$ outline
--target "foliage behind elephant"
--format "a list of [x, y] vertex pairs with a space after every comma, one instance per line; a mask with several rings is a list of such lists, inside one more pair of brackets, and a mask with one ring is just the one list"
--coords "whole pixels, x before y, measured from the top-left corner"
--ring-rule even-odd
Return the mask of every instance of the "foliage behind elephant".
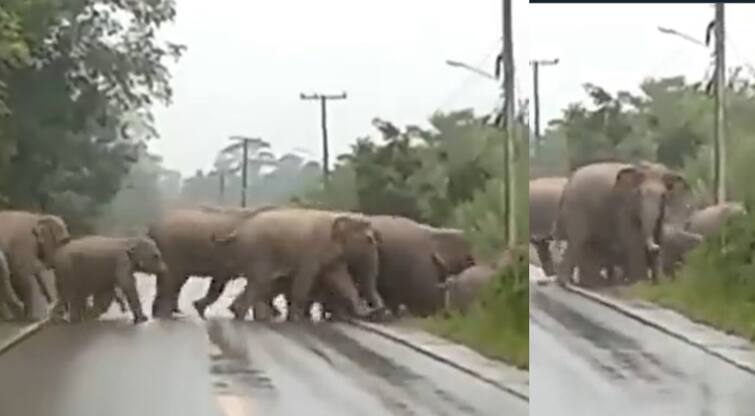
[[[137, 289], [134, 273], [139, 272], [159, 275], [166, 272], [166, 266], [162, 258], [160, 251], [154, 241], [146, 237], [126, 238], [117, 238], [98, 236], [87, 236], [72, 241], [59, 249], [55, 257], [54, 267], [59, 298], [54, 311], [58, 317], [67, 309], [72, 322], [79, 321], [87, 315], [86, 307], [89, 296], [113, 300], [116, 287], [124, 293], [133, 316], [134, 324], [146, 321]], [[95, 301], [95, 305], [100, 307], [109, 302]], [[102, 310], [95, 310], [94, 314], [98, 317]]]
[[[287, 276], [291, 277], [291, 308], [288, 315], [294, 319], [300, 317], [309, 303], [312, 288], [318, 283], [317, 279], [330, 268], [346, 264], [359, 271], [354, 276], [356, 286], [364, 297], [377, 309], [383, 308], [383, 302], [377, 291], [376, 282], [378, 267], [377, 236], [367, 219], [359, 214], [297, 208], [277, 208], [258, 213], [242, 223], [231, 233], [214, 238], [218, 245], [225, 248], [225, 257], [231, 259], [237, 267], [236, 272], [247, 277], [247, 286], [243, 294], [236, 299], [231, 308], [237, 318], [243, 317], [251, 305], [268, 302], [275, 293], [275, 282]], [[342, 292], [343, 297], [348, 297], [352, 310], [362, 315], [365, 311], [360, 298]]]
[[52, 299], [42, 279], [41, 272], [52, 267], [53, 258], [58, 248], [70, 240], [70, 235], [66, 225], [62, 219], [56, 216], [20, 211], [0, 211], [0, 251], [3, 251], [7, 259], [10, 272], [12, 288], [24, 304], [24, 316], [31, 319], [34, 295], [32, 279], [35, 279], [40, 291], [50, 303]]
[[400, 306], [404, 305], [411, 314], [419, 316], [426, 316], [434, 313], [442, 308], [443, 302], [442, 294], [437, 285], [444, 281], [447, 276], [458, 273], [474, 263], [469, 243], [464, 238], [462, 233], [457, 230], [452, 234], [458, 241], [454, 244], [439, 244], [438, 239], [449, 238], [448, 230], [431, 228], [407, 218], [394, 216], [372, 216], [369, 221], [381, 237], [379, 250], [380, 260], [378, 287], [388, 307], [394, 314], [398, 314]]
[[228, 210], [212, 207], [202, 207], [198, 209], [182, 209], [170, 211], [150, 226], [148, 234], [158, 245], [168, 267], [168, 273], [158, 277], [156, 295], [152, 308], [153, 316], [167, 316], [177, 309], [177, 302], [182, 287], [190, 276], [207, 276], [213, 278], [205, 296], [193, 303], [200, 316], [204, 316], [204, 310], [218, 299], [228, 282], [237, 276], [233, 271], [233, 265], [222, 256], [218, 246], [212, 240], [213, 236], [229, 233], [242, 222], [255, 214], [256, 210]]
[[549, 276], [555, 274], [550, 248], [550, 243], [553, 239], [553, 228], [556, 221], [561, 196], [568, 181], [566, 177], [546, 177], [529, 180], [529, 220], [530, 242], [535, 248], [544, 272]]
[[578, 168], [570, 178], [562, 195], [555, 229], [557, 236], [567, 239], [567, 247], [562, 264], [558, 272], [560, 283], [569, 280], [575, 267], [579, 269], [581, 283], [597, 284], [602, 266], [612, 271], [617, 262], [630, 280], [646, 279], [650, 270], [652, 276], [656, 276], [664, 221], [668, 208], [677, 206], [677, 199], [687, 197], [689, 189], [687, 182], [679, 175], [673, 172], [621, 163], [595, 163]]

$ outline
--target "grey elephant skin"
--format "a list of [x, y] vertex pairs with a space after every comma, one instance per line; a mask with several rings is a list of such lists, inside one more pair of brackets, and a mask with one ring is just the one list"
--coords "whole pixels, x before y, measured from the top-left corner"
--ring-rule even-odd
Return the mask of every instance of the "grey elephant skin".
[[738, 202], [727, 202], [720, 204], [712, 205], [698, 210], [690, 215], [683, 229], [673, 226], [664, 226], [662, 253], [664, 275], [673, 276], [685, 259], [687, 254], [700, 244], [707, 237], [718, 233], [729, 220], [733, 217], [746, 214], [744, 206]]
[[[70, 235], [65, 223], [60, 217], [23, 211], [0, 211], [0, 249], [6, 256], [10, 273], [10, 281], [13, 291], [22, 302], [24, 307], [23, 312], [18, 311], [17, 305], [7, 295], [5, 300], [6, 306], [13, 310], [16, 317], [32, 318], [32, 312], [34, 291], [33, 287], [34, 281], [49, 303], [53, 300], [49, 294], [40, 274], [45, 270], [51, 268], [54, 256], [58, 248], [70, 240]], [[9, 294], [7, 284], [3, 284], [3, 291]]]
[[233, 266], [221, 254], [218, 245], [213, 242], [213, 237], [231, 232], [242, 222], [254, 214], [257, 210], [233, 210], [215, 207], [202, 207], [194, 209], [180, 209], [167, 212], [157, 221], [150, 226], [148, 234], [158, 245], [168, 267], [167, 274], [158, 277], [156, 295], [153, 303], [152, 314], [157, 317], [168, 317], [178, 310], [177, 301], [182, 287], [190, 276], [206, 276], [212, 279], [206, 295], [193, 303], [200, 316], [204, 317], [204, 312], [207, 307], [216, 301], [226, 287], [228, 282], [237, 276], [233, 271]]
[[496, 270], [487, 265], [480, 264], [467, 268], [460, 274], [450, 277], [440, 286], [444, 293], [444, 306], [447, 311], [458, 311], [462, 313], [466, 313], [471, 305], [477, 300], [482, 292], [490, 283], [496, 275]]
[[555, 274], [550, 248], [550, 243], [553, 239], [553, 228], [557, 217], [560, 200], [564, 189], [568, 181], [567, 177], [544, 177], [535, 179], [529, 181], [529, 220], [530, 242], [535, 248], [543, 270], [549, 276]]
[[680, 205], [677, 201], [687, 197], [690, 187], [681, 175], [652, 166], [643, 166], [620, 163], [596, 163], [581, 167], [573, 173], [564, 189], [557, 218], [554, 238], [567, 241], [567, 248], [558, 271], [558, 280], [563, 283], [570, 279], [575, 267], [579, 270], [581, 284], [590, 285], [599, 284], [602, 279], [600, 273], [601, 268], [611, 271], [618, 266], [632, 282], [643, 279], [656, 277], [660, 263], [662, 228], [668, 209]]
[[380, 263], [378, 281], [378, 288], [387, 306], [394, 315], [399, 315], [401, 306], [405, 306], [408, 312], [417, 316], [428, 316], [443, 308], [443, 295], [437, 286], [449, 276], [456, 274], [475, 263], [470, 244], [460, 230], [434, 228], [416, 222], [407, 218], [395, 216], [372, 216], [370, 221], [374, 229], [379, 233], [381, 240], [379, 251]]
[[[238, 320], [244, 317], [251, 305], [266, 304], [280, 287], [280, 279], [290, 278], [291, 290], [289, 317], [294, 320], [302, 317], [308, 305], [313, 288], [319, 284], [318, 278], [324, 276], [329, 269], [346, 265], [358, 270], [352, 284], [361, 289], [367, 299], [375, 308], [382, 308], [383, 302], [377, 291], [376, 284], [378, 263], [377, 236], [365, 217], [355, 213], [343, 213], [313, 209], [281, 207], [258, 213], [242, 222], [232, 233], [214, 239], [219, 247], [225, 247], [223, 257], [231, 259], [237, 268], [236, 272], [247, 278], [247, 285], [243, 293], [237, 297], [230, 308]], [[357, 291], [349, 291], [353, 294], [341, 293], [342, 297], [349, 297], [352, 310], [361, 315], [366, 312], [359, 297], [352, 296]]]
[[4, 253], [0, 250], [0, 318], [5, 320], [14, 318], [15, 316], [19, 316], [23, 313], [24, 305], [17, 296], [12, 286], [10, 279], [10, 271], [7, 258]]
[[685, 227], [688, 231], [705, 236], [709, 236], [714, 234], [721, 230], [728, 220], [733, 217], [739, 215], [744, 215], [746, 212], [744, 207], [741, 203], [735, 202], [727, 202], [720, 204], [712, 205], [696, 211], [689, 217]]
[[665, 276], [673, 277], [686, 258], [689, 252], [702, 243], [704, 236], [670, 225], [664, 225], [662, 247], [661, 251], [662, 253], [662, 269]]
[[136, 325], [147, 320], [136, 287], [135, 272], [140, 272], [158, 275], [167, 271], [158, 246], [148, 237], [118, 238], [99, 236], [87, 236], [72, 241], [59, 249], [55, 256], [54, 267], [59, 298], [54, 310], [56, 316], [60, 316], [67, 308], [71, 322], [77, 322], [85, 318], [87, 301], [90, 296], [101, 299], [94, 305], [108, 305], [112, 302], [116, 287], [123, 291], [133, 316], [133, 320]]

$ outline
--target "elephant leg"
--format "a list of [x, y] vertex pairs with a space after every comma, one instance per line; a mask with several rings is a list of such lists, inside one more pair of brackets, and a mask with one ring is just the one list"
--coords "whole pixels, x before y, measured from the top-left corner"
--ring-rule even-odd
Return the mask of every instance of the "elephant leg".
[[275, 308], [271, 307], [270, 303], [265, 301], [257, 302], [253, 305], [254, 321], [268, 321], [272, 319], [274, 315]]
[[558, 269], [557, 282], [562, 285], [569, 283], [571, 283], [576, 263], [576, 259], [582, 249], [578, 243], [570, 243], [567, 244], [562, 260], [559, 265]]
[[327, 288], [331, 290], [341, 298], [347, 301], [353, 313], [358, 317], [362, 318], [369, 315], [371, 311], [364, 303], [360, 297], [357, 289], [346, 267], [338, 265], [335, 269], [329, 271], [323, 275], [323, 284], [327, 284]]
[[146, 321], [147, 319], [143, 311], [141, 301], [136, 286], [136, 280], [133, 275], [130, 267], [122, 267], [117, 271], [116, 278], [116, 283], [125, 296], [130, 309], [133, 315], [133, 321], [135, 325]]
[[537, 253], [539, 259], [543, 270], [546, 276], [552, 276], [555, 272], [551, 254], [550, 249], [549, 241], [545, 240], [539, 240], [534, 243]]
[[188, 278], [188, 274], [182, 272], [170, 271], [167, 273], [157, 276], [157, 284], [156, 293], [152, 307], [152, 315], [155, 317], [168, 318], [178, 309], [177, 305], [178, 301], [178, 295], [183, 284]]
[[7, 315], [6, 319], [11, 319], [21, 317], [24, 311], [24, 306], [12, 286], [10, 270], [7, 259], [2, 251], [0, 251], [0, 306], [2, 306]]
[[20, 296], [24, 309], [21, 319], [30, 321], [34, 318], [33, 314], [34, 296], [34, 292], [32, 282], [32, 276], [28, 274], [18, 274], [13, 280], [14, 288], [16, 292]]
[[94, 295], [92, 311], [92, 317], [96, 319], [105, 313], [106, 313], [110, 306], [117, 297], [115, 293], [115, 289], [113, 286], [112, 288], [108, 288], [98, 292]]
[[86, 301], [87, 297], [83, 295], [77, 294], [71, 299], [69, 307], [69, 321], [72, 323], [76, 323], [80, 322], [84, 319], [85, 315], [86, 305]]
[[38, 271], [38, 272], [33, 274], [34, 279], [41, 293], [45, 299], [48, 304], [53, 302], [54, 300], [42, 276], [42, 271]]
[[[277, 275], [275, 270], [266, 260], [252, 261], [251, 266], [246, 268], [244, 275], [247, 280], [247, 284], [243, 291], [237, 296], [229, 307], [229, 309], [237, 320], [243, 320], [251, 306], [259, 302], [267, 302], [269, 305], [274, 296], [273, 295], [280, 286], [280, 279], [286, 278]], [[288, 310], [290, 315], [291, 309]]]
[[586, 287], [599, 285], [602, 279], [600, 272], [602, 262], [597, 257], [595, 250], [590, 249], [590, 247], [584, 247], [578, 259], [578, 265], [580, 285]]
[[193, 305], [199, 315], [203, 320], [205, 317], [205, 311], [208, 306], [216, 302], [225, 289], [230, 279], [224, 276], [219, 277], [212, 277], [210, 285], [204, 297], [194, 302]]

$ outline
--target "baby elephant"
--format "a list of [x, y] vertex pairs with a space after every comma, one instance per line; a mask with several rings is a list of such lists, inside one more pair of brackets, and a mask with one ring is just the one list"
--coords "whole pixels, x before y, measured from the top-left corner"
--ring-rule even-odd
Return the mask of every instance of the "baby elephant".
[[[125, 296], [135, 324], [147, 321], [136, 288], [135, 272], [158, 274], [166, 272], [166, 266], [154, 241], [146, 237], [128, 238], [117, 238], [98, 236], [89, 236], [74, 240], [59, 249], [55, 255], [54, 268], [59, 299], [53, 312], [54, 316], [60, 316], [67, 308], [71, 322], [78, 322], [85, 316], [88, 297], [93, 296], [95, 300], [95, 309], [99, 309], [105, 302], [109, 306], [118, 287]], [[110, 302], [97, 301], [108, 298]], [[101, 311], [97, 310], [95, 316]]]

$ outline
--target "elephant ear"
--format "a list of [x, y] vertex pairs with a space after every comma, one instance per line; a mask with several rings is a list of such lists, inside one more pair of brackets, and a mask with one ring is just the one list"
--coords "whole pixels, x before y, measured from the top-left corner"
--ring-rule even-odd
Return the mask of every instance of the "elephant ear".
[[[342, 215], [337, 217], [336, 217], [332, 224], [331, 231], [331, 236], [335, 242], [343, 242], [351, 235], [369, 230], [371, 225], [368, 221], [356, 218], [346, 215]], [[374, 233], [370, 234], [374, 237]]]
[[644, 180], [646, 175], [641, 168], [631, 166], [622, 169], [617, 173], [614, 186], [617, 189], [623, 191], [630, 191], [638, 189]]
[[62, 245], [70, 241], [71, 237], [63, 220], [56, 216], [52, 215], [45, 215], [40, 217], [34, 229], [35, 234], [38, 238], [43, 236], [51, 240], [55, 245]]
[[139, 250], [145, 247], [148, 243], [145, 239], [139, 238], [128, 239], [126, 250], [126, 253], [129, 259], [136, 269], [139, 270], [143, 269], [144, 264], [140, 255], [140, 251], [142, 252], [146, 252], [146, 250]]
[[672, 172], [668, 172], [662, 176], [662, 180], [667, 190], [674, 193], [678, 192], [687, 193], [691, 188], [689, 184], [684, 177], [676, 173]]

